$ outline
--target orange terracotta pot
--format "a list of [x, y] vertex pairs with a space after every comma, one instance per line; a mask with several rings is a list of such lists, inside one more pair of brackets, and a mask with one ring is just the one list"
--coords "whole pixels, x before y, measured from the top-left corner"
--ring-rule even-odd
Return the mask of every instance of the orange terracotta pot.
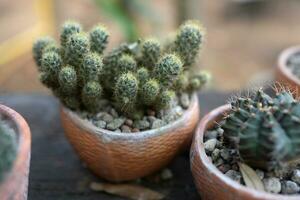
[[298, 52], [300, 52], [300, 46], [295, 46], [287, 49], [282, 52], [279, 57], [277, 66], [276, 71], [276, 81], [284, 86], [288, 88], [295, 93], [297, 97], [300, 97], [300, 79], [293, 74], [289, 68], [288, 70], [287, 63], [288, 59], [294, 54]]
[[3, 182], [0, 183], [0, 200], [27, 200], [28, 187], [29, 167], [30, 163], [31, 149], [31, 135], [30, 130], [26, 122], [20, 114], [9, 108], [3, 105], [0, 105], [0, 113], [6, 118], [11, 121], [15, 130], [17, 134], [18, 142], [18, 150], [16, 160], [15, 160], [11, 170], [6, 176]]
[[89, 122], [83, 120], [71, 111], [65, 108], [61, 108], [61, 117], [66, 136], [80, 157], [95, 174], [107, 180], [116, 182], [136, 179], [150, 174], [160, 169], [165, 166], [184, 148], [189, 147], [193, 136], [193, 132], [199, 119], [199, 108], [198, 99], [195, 93], [192, 98], [191, 105], [182, 117], [172, 123], [157, 129], [134, 133], [118, 133], [103, 129], [97, 128]]
[[230, 110], [230, 105], [226, 105], [218, 108], [212, 111], [203, 118], [199, 124], [197, 128], [194, 136], [193, 143], [191, 149], [190, 156], [191, 168], [194, 180], [198, 191], [203, 199], [208, 200], [300, 200], [300, 195], [278, 195], [265, 192], [258, 191], [247, 187], [240, 184], [226, 176], [220, 171], [216, 168], [214, 164], [210, 161], [205, 152], [203, 140], [204, 133], [214, 125], [216, 121], [220, 120], [224, 116], [222, 115]]

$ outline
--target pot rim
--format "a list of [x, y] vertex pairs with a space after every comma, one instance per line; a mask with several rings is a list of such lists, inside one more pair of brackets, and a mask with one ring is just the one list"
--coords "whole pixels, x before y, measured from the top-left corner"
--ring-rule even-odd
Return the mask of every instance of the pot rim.
[[97, 127], [87, 120], [85, 120], [80, 117], [74, 112], [62, 105], [61, 104], [61, 109], [70, 119], [72, 121], [81, 128], [90, 133], [92, 133], [104, 139], [108, 142], [112, 140], [125, 140], [123, 139], [129, 140], [144, 139], [158, 136], [165, 133], [184, 125], [190, 114], [194, 109], [198, 109], [199, 105], [198, 100], [197, 93], [193, 93], [191, 97], [191, 102], [188, 109], [183, 113], [183, 115], [176, 120], [162, 127], [155, 129], [148, 130], [144, 131], [140, 131], [135, 133], [120, 133]]
[[298, 85], [300, 85], [300, 79], [295, 76], [292, 72], [292, 71], [287, 68], [287, 61], [290, 57], [292, 55], [298, 52], [300, 53], [300, 45], [296, 45], [298, 46], [292, 46], [288, 48], [283, 50], [280, 54], [278, 58], [277, 65], [280, 71], [287, 77], [292, 81], [296, 83]]
[[0, 193], [1, 191], [1, 186], [10, 181], [10, 178], [14, 179], [19, 178], [14, 176], [19, 170], [20, 169], [26, 166], [26, 164], [30, 158], [31, 140], [31, 136], [30, 129], [27, 123], [23, 117], [18, 113], [14, 110], [4, 105], [0, 104], [0, 114], [1, 114], [7, 117], [13, 123], [18, 139], [18, 143], [17, 154], [12, 167], [10, 171], [9, 171], [4, 179], [0, 184]]
[[273, 194], [266, 192], [253, 189], [240, 184], [226, 176], [220, 171], [217, 168], [208, 158], [205, 152], [203, 140], [203, 136], [209, 125], [213, 121], [219, 121], [215, 119], [219, 117], [231, 109], [231, 104], [227, 104], [216, 108], [209, 113], [205, 115], [198, 125], [196, 129], [194, 141], [195, 145], [194, 146], [195, 150], [199, 153], [200, 160], [208, 171], [212, 174], [217, 177], [220, 182], [228, 187], [232, 188], [235, 190], [241, 191], [242, 193], [246, 193], [250, 196], [256, 199], [283, 199], [294, 200], [299, 199], [300, 195], [289, 195], [277, 194]]

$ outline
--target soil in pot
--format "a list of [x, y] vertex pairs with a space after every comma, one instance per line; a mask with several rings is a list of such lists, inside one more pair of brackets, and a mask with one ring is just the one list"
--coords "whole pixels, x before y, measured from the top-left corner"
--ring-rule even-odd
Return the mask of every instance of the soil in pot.
[[297, 52], [291, 55], [290, 56], [287, 60], [287, 67], [290, 71], [291, 69], [292, 74], [294, 74], [299, 80], [300, 78], [300, 52]]
[[182, 93], [175, 98], [171, 107], [170, 108], [161, 110], [156, 112], [156, 111], [149, 109], [145, 110], [144, 116], [139, 119], [135, 119], [125, 116], [117, 111], [114, 107], [110, 102], [106, 100], [102, 100], [101, 104], [102, 104], [100, 112], [95, 114], [91, 114], [84, 112], [77, 111], [77, 114], [82, 118], [90, 122], [94, 125], [99, 128], [105, 129], [116, 132], [131, 133], [155, 129], [162, 127], [176, 120], [183, 115], [183, 114], [189, 106], [191, 101], [191, 96], [186, 93]]
[[13, 129], [11, 121], [5, 118], [3, 117], [5, 116], [0, 116], [0, 184], [6, 177], [6, 176], [10, 171], [16, 158], [18, 145], [17, 136], [15, 130]]

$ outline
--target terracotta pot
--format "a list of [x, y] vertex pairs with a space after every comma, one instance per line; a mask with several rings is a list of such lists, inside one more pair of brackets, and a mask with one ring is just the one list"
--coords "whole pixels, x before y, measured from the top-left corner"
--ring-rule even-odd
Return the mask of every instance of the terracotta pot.
[[170, 124], [158, 129], [134, 133], [118, 133], [96, 127], [89, 122], [83, 120], [74, 113], [65, 108], [61, 108], [61, 113], [62, 123], [67, 137], [80, 157], [95, 174], [107, 180], [116, 182], [136, 179], [150, 174], [160, 169], [168, 164], [183, 148], [187, 148], [191, 143], [193, 132], [199, 119], [199, 108], [198, 99], [195, 93], [192, 98], [191, 105], [182, 117]]
[[288, 69], [287, 64], [288, 59], [294, 54], [298, 52], [300, 52], [300, 46], [295, 46], [287, 49], [282, 52], [279, 57], [277, 66], [276, 71], [276, 81], [283, 85], [283, 86], [287, 87], [296, 94], [297, 97], [300, 97], [300, 82], [299, 78], [294, 75], [290, 69]]
[[3, 182], [0, 183], [0, 200], [26, 200], [28, 191], [28, 182], [29, 170], [31, 151], [31, 135], [30, 130], [26, 122], [20, 114], [9, 108], [3, 105], [0, 105], [0, 113], [7, 119], [11, 121], [17, 135], [18, 141], [18, 150], [16, 160], [15, 160], [11, 170], [6, 176]]
[[226, 105], [218, 108], [212, 111], [203, 118], [199, 124], [196, 130], [190, 154], [191, 168], [194, 180], [198, 191], [203, 199], [208, 200], [275, 200], [300, 200], [300, 195], [278, 195], [259, 191], [249, 188], [238, 183], [226, 176], [220, 171], [216, 168], [214, 164], [209, 160], [205, 152], [203, 141], [203, 137], [206, 130], [210, 128], [214, 125], [216, 121], [220, 120], [226, 112], [230, 110], [230, 105]]

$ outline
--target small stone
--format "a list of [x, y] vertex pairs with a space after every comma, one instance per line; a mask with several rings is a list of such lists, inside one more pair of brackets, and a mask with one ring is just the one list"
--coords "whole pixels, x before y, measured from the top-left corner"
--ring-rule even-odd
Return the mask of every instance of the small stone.
[[266, 191], [272, 193], [276, 193], [276, 194], [280, 192], [281, 190], [281, 184], [279, 179], [274, 177], [272, 178], [266, 178], [262, 180]]
[[183, 110], [181, 106], [176, 106], [174, 109], [176, 116], [179, 117], [183, 115]]
[[109, 114], [108, 113], [104, 113], [102, 117], [102, 120], [106, 122], [107, 123], [109, 123], [113, 121], [113, 117]]
[[154, 110], [152, 110], [148, 109], [147, 111], [147, 115], [150, 116], [155, 116], [155, 114], [156, 114]]
[[228, 170], [225, 174], [225, 175], [233, 180], [238, 182], [239, 184], [241, 181], [241, 176], [240, 172], [233, 170]]
[[300, 184], [300, 170], [296, 169], [294, 170], [293, 170], [291, 178], [291, 180], [297, 183], [298, 184]]
[[152, 123], [151, 129], [154, 129], [162, 127], [166, 124], [165, 123], [163, 120], [157, 119]]
[[231, 167], [229, 164], [222, 164], [224, 165], [221, 165], [217, 168], [223, 173], [225, 173], [232, 168]]
[[135, 121], [133, 124], [134, 127], [140, 129], [140, 130], [144, 130], [150, 127], [150, 123], [146, 120], [137, 120], [139, 121]]
[[96, 114], [95, 119], [100, 120], [98, 119], [102, 119], [102, 118], [105, 113], [106, 112], [100, 112]]
[[137, 128], [133, 128], [132, 131], [133, 133], [141, 131]]
[[185, 93], [181, 95], [180, 98], [180, 103], [184, 109], [187, 109], [188, 108], [190, 104], [190, 100], [188, 94]]
[[218, 167], [219, 166], [223, 164], [224, 164], [224, 162], [222, 158], [220, 158], [216, 160], [214, 164], [214, 165]]
[[211, 152], [215, 149], [217, 142], [217, 140], [215, 139], [211, 139], [207, 140], [204, 144], [204, 147], [207, 152]]
[[173, 178], [173, 174], [171, 170], [166, 168], [167, 169], [165, 169], [161, 172], [161, 176], [162, 180], [168, 180], [172, 178]]
[[115, 118], [119, 117], [118, 113], [117, 112], [113, 107], [110, 111], [110, 114]]
[[211, 155], [213, 161], [216, 161], [220, 156], [220, 150], [216, 148], [217, 149], [214, 149]]
[[291, 181], [283, 181], [281, 184], [281, 189], [282, 187], [281, 192], [284, 194], [293, 194], [298, 193], [300, 189], [298, 185], [295, 182]]
[[121, 133], [121, 129], [117, 129], [113, 132]]
[[131, 127], [133, 125], [133, 121], [130, 119], [126, 119], [125, 122], [126, 125]]
[[264, 177], [264, 172], [262, 170], [256, 169], [255, 171], [258, 177], [262, 180]]
[[218, 137], [222, 137], [224, 132], [225, 131], [221, 128], [217, 128], [217, 130], [216, 130], [218, 134]]
[[106, 128], [109, 130], [115, 130], [122, 126], [125, 120], [124, 118], [117, 118], [112, 121], [113, 122], [108, 123]]
[[150, 123], [151, 124], [153, 124], [154, 121], [158, 119], [157, 118], [153, 116], [148, 116], [147, 119]]
[[214, 130], [210, 131], [206, 131], [205, 135], [205, 139], [208, 139], [206, 140], [211, 139], [217, 138], [217, 136], [218, 132]]
[[131, 133], [131, 128], [130, 127], [126, 125], [122, 125], [121, 128], [122, 132], [127, 133]]
[[106, 124], [107, 124], [105, 121], [99, 120], [94, 122], [95, 126], [103, 129], [106, 128]]
[[228, 149], [221, 149], [220, 151], [220, 155], [224, 160], [228, 161], [230, 157], [230, 153]]
[[237, 164], [233, 164], [231, 167], [232, 170], [238, 171], [239, 169], [238, 165]]

